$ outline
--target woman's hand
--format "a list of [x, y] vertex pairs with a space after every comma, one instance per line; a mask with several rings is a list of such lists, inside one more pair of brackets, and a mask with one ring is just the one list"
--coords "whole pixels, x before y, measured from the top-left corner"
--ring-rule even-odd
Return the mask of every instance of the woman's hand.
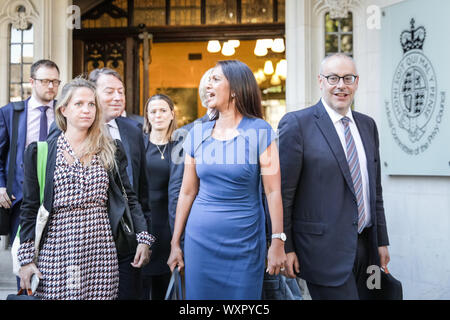
[[268, 255], [268, 266], [266, 271], [271, 275], [275, 274], [276, 275], [280, 273], [280, 271], [284, 271], [285, 266], [287, 259], [284, 248], [284, 242], [279, 239], [272, 239], [272, 242], [269, 248]]
[[171, 270], [172, 273], [176, 266], [178, 266], [178, 271], [181, 271], [184, 267], [183, 253], [180, 246], [179, 245], [175, 245], [171, 244], [171, 250], [169, 258], [167, 262], [168, 265]]
[[136, 253], [134, 259], [134, 260], [131, 264], [132, 266], [136, 268], [140, 268], [147, 264], [149, 262], [150, 258], [150, 246], [146, 244], [142, 243], [141, 243], [137, 245]]
[[34, 263], [29, 263], [29, 264], [22, 266], [19, 270], [20, 283], [20, 287], [23, 289], [31, 289], [31, 278], [33, 274], [37, 275], [39, 279], [43, 279], [43, 276]]

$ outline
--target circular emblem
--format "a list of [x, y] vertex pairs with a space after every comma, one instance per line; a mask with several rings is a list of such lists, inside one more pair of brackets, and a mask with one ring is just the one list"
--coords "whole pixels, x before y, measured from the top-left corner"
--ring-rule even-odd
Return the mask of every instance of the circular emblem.
[[398, 123], [398, 127], [406, 131], [410, 143], [415, 143], [421, 140], [426, 132], [427, 125], [433, 115], [436, 103], [437, 93], [436, 76], [431, 63], [421, 50], [411, 50], [406, 53], [398, 65], [394, 74], [394, 79], [392, 87], [392, 100], [393, 112]]

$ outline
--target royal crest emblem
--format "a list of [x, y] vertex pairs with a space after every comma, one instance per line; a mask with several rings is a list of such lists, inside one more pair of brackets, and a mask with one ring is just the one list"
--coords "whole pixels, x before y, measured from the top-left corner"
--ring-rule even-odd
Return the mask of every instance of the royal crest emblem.
[[400, 42], [402, 46], [404, 55], [396, 69], [392, 89], [392, 98], [393, 112], [398, 122], [398, 126], [408, 132], [408, 137], [411, 143], [418, 142], [424, 135], [426, 131], [426, 127], [431, 118], [435, 108], [437, 95], [436, 76], [432, 65], [428, 58], [423, 54], [423, 47], [426, 35], [426, 29], [422, 26], [415, 28], [415, 20], [411, 19], [410, 23], [411, 27], [409, 31], [402, 31], [400, 38]]

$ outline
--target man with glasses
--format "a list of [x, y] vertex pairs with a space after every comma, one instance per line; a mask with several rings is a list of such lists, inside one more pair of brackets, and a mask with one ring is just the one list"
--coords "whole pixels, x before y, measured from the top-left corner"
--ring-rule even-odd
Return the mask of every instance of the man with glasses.
[[[60, 74], [58, 66], [52, 61], [48, 60], [40, 60], [32, 64], [30, 81], [33, 95], [24, 101], [10, 103], [0, 109], [0, 208], [9, 209], [11, 217], [10, 230], [10, 245], [13, 241], [18, 227], [20, 206], [22, 199], [22, 186], [24, 177], [23, 168], [23, 154], [25, 149], [31, 142], [38, 141], [46, 141], [49, 128], [54, 119], [55, 98], [61, 81], [59, 79]], [[17, 131], [17, 147], [16, 151], [12, 152], [12, 137], [15, 130]], [[9, 165], [12, 153], [14, 153], [15, 162]], [[16, 124], [12, 120], [16, 112]], [[14, 180], [8, 184], [8, 176]], [[11, 189], [7, 191], [7, 184]], [[12, 173], [8, 175], [9, 169]]]
[[343, 54], [336, 54], [325, 58], [322, 62], [318, 79], [322, 96], [320, 101], [312, 107], [286, 114], [279, 124], [279, 140], [284, 220], [284, 228], [287, 238], [285, 249], [288, 256], [285, 273], [289, 278], [297, 275], [306, 280], [312, 299], [368, 299], [367, 281], [368, 277], [367, 266], [378, 265], [385, 269], [390, 259], [387, 247], [389, 243], [384, 212], [380, 174], [379, 139], [376, 124], [370, 117], [351, 110], [359, 79], [353, 59]]

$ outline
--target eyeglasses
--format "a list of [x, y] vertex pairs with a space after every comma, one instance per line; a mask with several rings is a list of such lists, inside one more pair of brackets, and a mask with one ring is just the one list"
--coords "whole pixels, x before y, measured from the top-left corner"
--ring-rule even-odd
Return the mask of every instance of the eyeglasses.
[[330, 75], [326, 76], [322, 74], [320, 75], [325, 78], [326, 78], [328, 83], [331, 85], [337, 85], [340, 81], [342, 78], [345, 85], [349, 85], [353, 84], [358, 76], [356, 75], [346, 75], [341, 77], [336, 75]]
[[42, 85], [47, 86], [50, 84], [48, 83], [52, 83], [54, 87], [59, 86], [61, 82], [61, 80], [57, 80], [43, 79], [33, 79], [35, 80], [39, 80]]

